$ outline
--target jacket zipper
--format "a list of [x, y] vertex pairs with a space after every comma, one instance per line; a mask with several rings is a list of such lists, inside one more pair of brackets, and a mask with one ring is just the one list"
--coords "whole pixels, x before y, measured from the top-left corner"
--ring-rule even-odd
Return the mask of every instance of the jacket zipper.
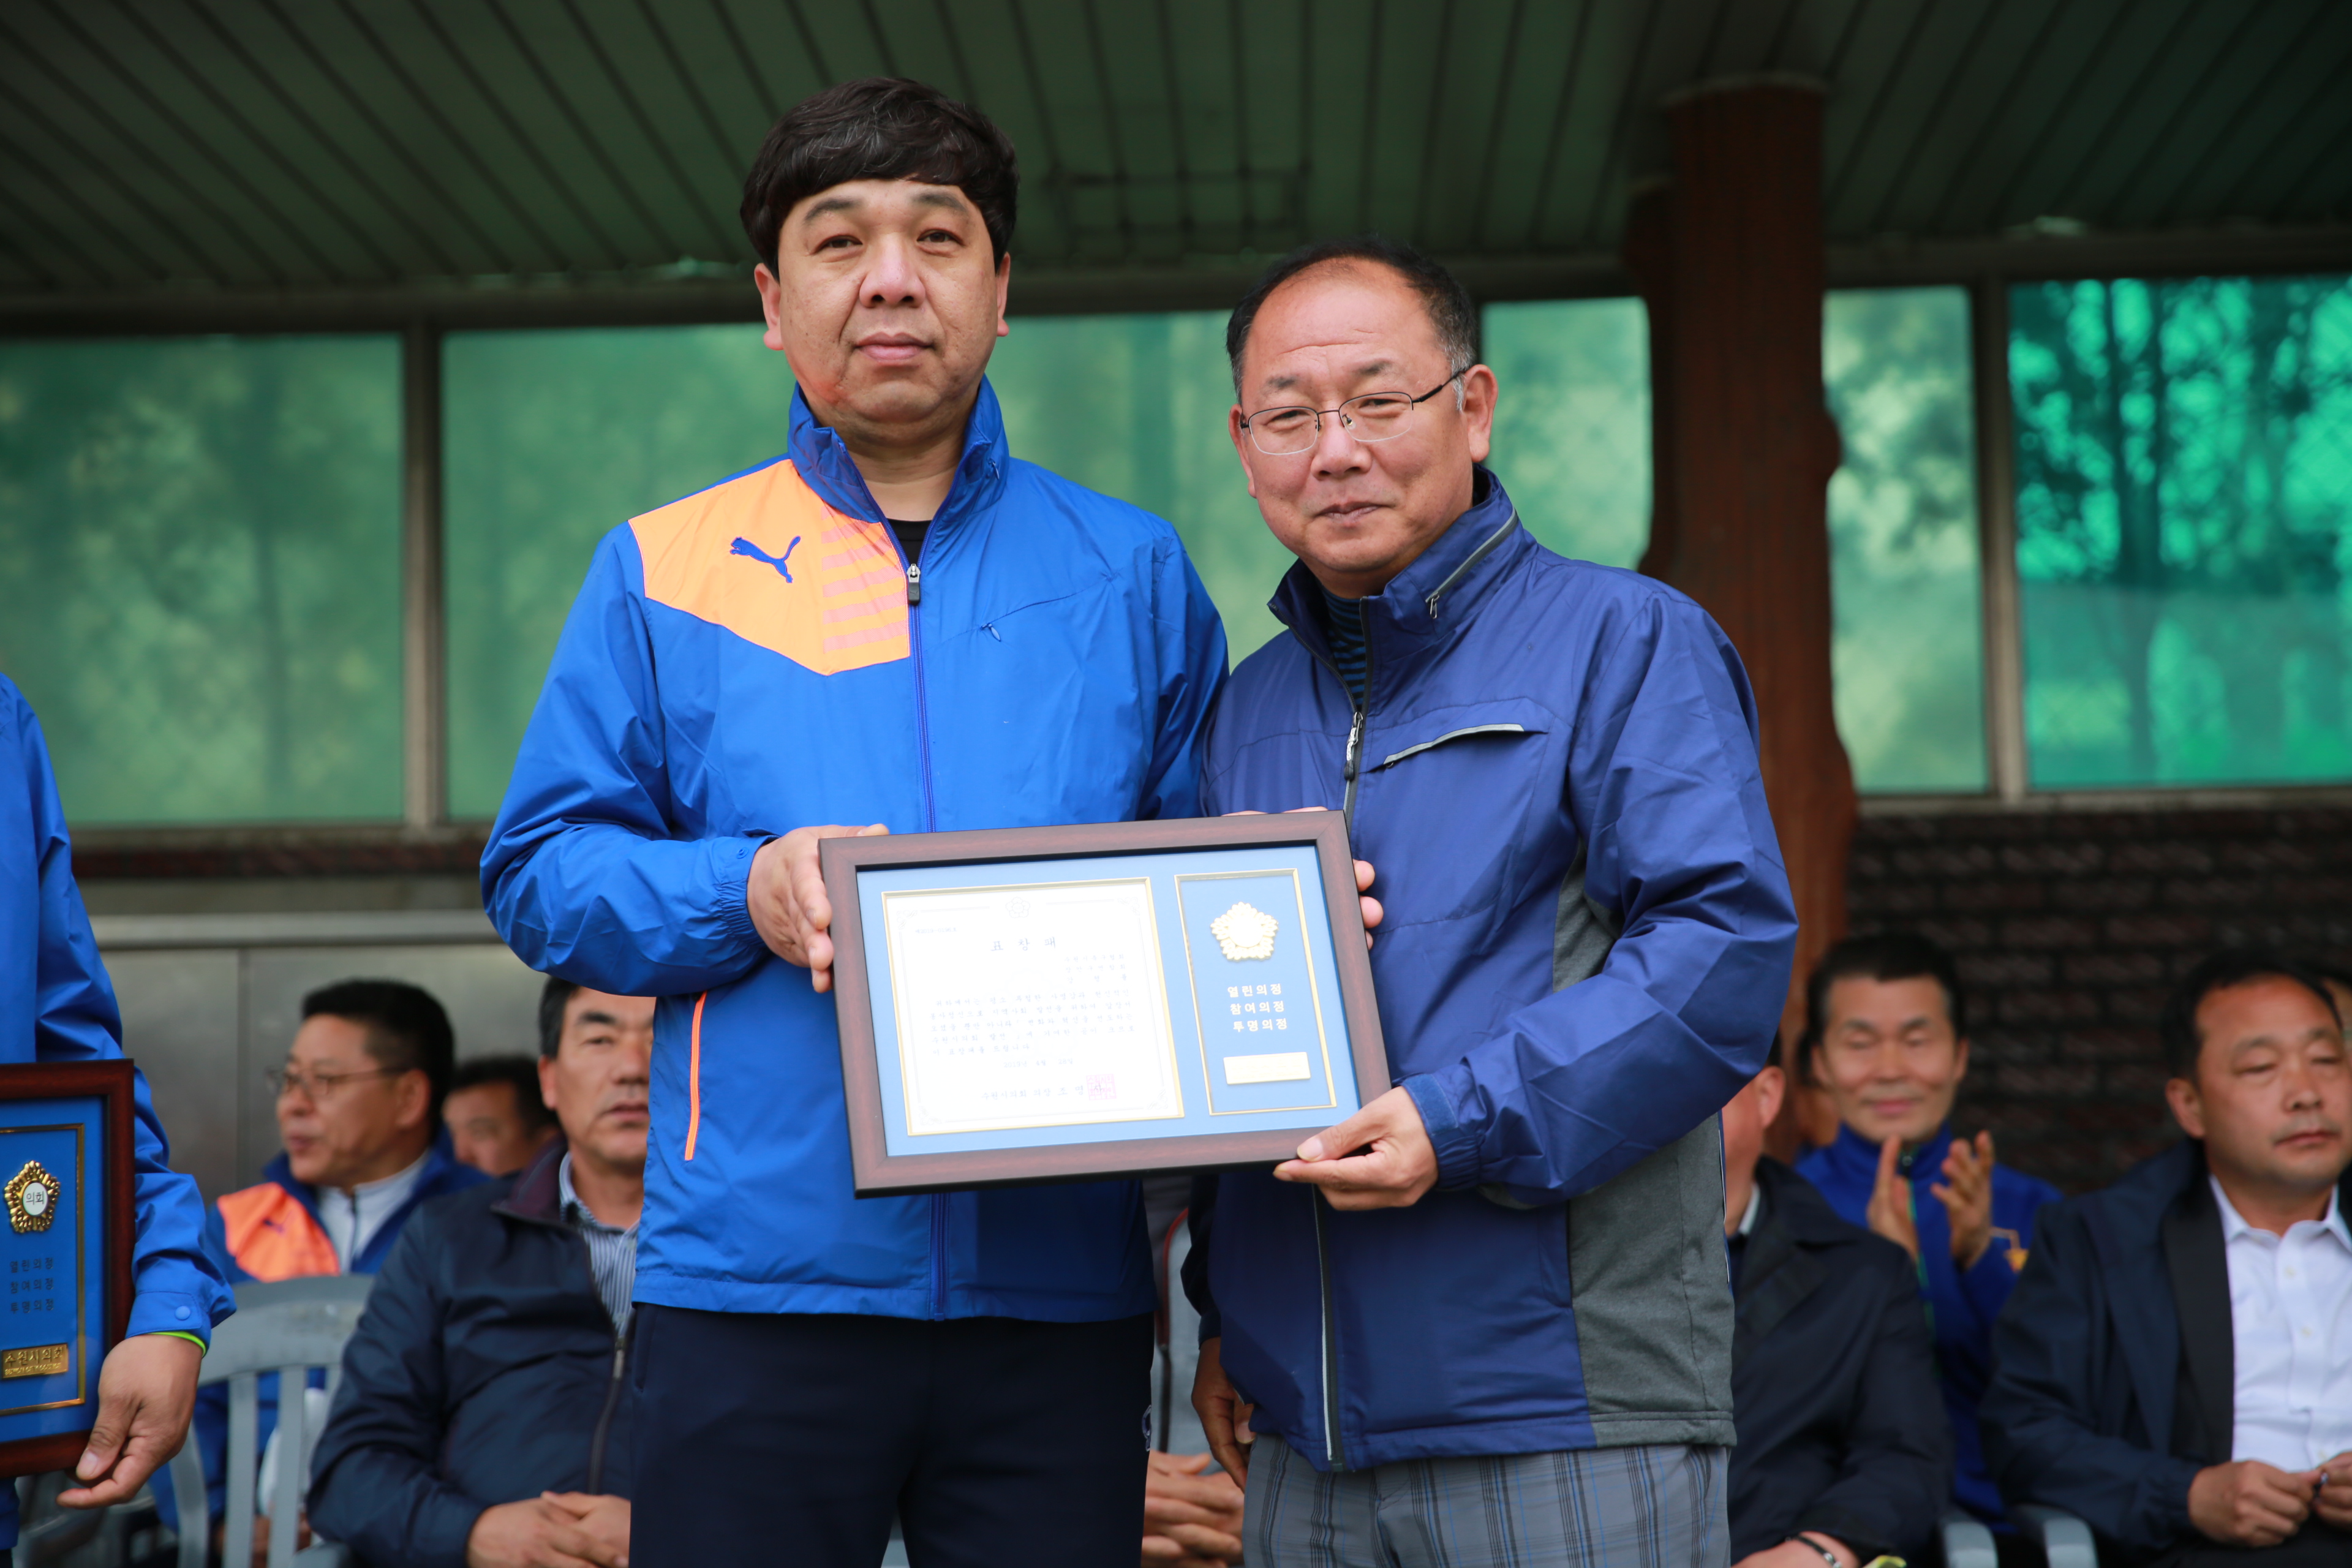
[[[1309, 1200], [1313, 1213], [1318, 1269], [1320, 1350], [1318, 1371], [1322, 1385], [1327, 1463], [1334, 1471], [1346, 1469], [1344, 1448], [1339, 1433], [1339, 1413], [1337, 1394], [1337, 1342], [1331, 1305], [1331, 1282], [1328, 1257], [1324, 1203], [1318, 1194], [1310, 1193]], [[1353, 843], [1353, 817], [1374, 667], [1369, 632], [1365, 637], [1364, 697], [1355, 701], [1343, 767], [1343, 816], [1351, 847]], [[1346, 690], [1347, 684], [1333, 660], [1318, 658]]]
[[625, 1331], [616, 1330], [612, 1374], [603, 1406], [593, 1432], [586, 1487], [586, 1491], [592, 1495], [600, 1494], [610, 1429], [624, 1384], [627, 1360], [627, 1340]]
[[[936, 831], [936, 824], [920, 618], [915, 612], [921, 602], [921, 572], [919, 561], [907, 558], [887, 520], [884, 526], [902, 561], [906, 581], [909, 645], [916, 697], [919, 770], [924, 831]], [[940, 1321], [946, 1317], [946, 1194], [933, 1194], [929, 1197], [931, 1250], [929, 1274], [931, 1320]], [[937, 526], [936, 511], [930, 526]]]

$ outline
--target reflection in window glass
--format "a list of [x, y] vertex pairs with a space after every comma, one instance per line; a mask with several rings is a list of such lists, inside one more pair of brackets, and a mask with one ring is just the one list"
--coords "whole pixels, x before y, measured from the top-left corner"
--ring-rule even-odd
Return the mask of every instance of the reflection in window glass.
[[459, 818], [494, 816], [564, 618], [578, 592], [595, 542], [615, 524], [776, 456], [785, 448], [793, 380], [787, 361], [763, 346], [756, 325], [451, 333], [444, 346], [449, 812]]
[[2012, 289], [2011, 363], [2016, 426], [2018, 541], [2026, 668], [2025, 710], [2032, 783], [2041, 787], [2290, 783], [2352, 778], [2352, 707], [2347, 707], [2347, 655], [2352, 641], [2352, 279], [2342, 277], [2053, 282]]
[[998, 342], [989, 373], [1003, 405], [1012, 452], [1086, 486], [1154, 511], [1174, 525], [1223, 620], [1232, 661], [1237, 663], [1282, 629], [1265, 605], [1293, 559], [1267, 530], [1250, 496], [1229, 437], [1227, 416], [1234, 400], [1223, 343], [1225, 311], [1013, 319], [1011, 335]]
[[1823, 366], [1827, 395], [1842, 437], [1843, 459], [1829, 489], [1834, 618], [1832, 662], [1836, 714], [1858, 788], [1865, 792], [1979, 792], [1987, 787], [1974, 432], [1968, 298], [1959, 288], [1832, 291], [1825, 302]]
[[0, 663], [41, 714], [69, 816], [79, 825], [398, 818], [402, 809], [399, 352], [390, 336], [0, 342]]
[[1646, 546], [1650, 531], [1652, 439], [1645, 308], [1636, 298], [1493, 304], [1483, 312], [1483, 353], [1496, 375], [1499, 390], [1490, 464], [1507, 487], [1524, 523], [1536, 538], [1559, 553], [1615, 566], [1633, 567]]

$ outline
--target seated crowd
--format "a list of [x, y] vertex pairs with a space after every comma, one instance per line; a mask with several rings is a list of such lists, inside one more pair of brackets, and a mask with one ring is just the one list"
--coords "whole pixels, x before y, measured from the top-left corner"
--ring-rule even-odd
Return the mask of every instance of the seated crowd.
[[[2036, 1560], [2009, 1510], [2060, 1509], [2088, 1523], [2106, 1568], [2352, 1568], [2352, 1085], [2344, 1037], [2352, 984], [2270, 953], [2224, 952], [2189, 973], [2162, 1015], [2166, 1105], [2186, 1138], [2104, 1190], [2072, 1198], [1997, 1163], [1990, 1133], [1956, 1137], [1949, 1118], [1969, 1059], [1965, 996], [1951, 958], [1921, 937], [1850, 938], [1817, 965], [1793, 1062], [1775, 1058], [1724, 1109], [1725, 1237], [1735, 1324], [1728, 1556], [1740, 1568], [1864, 1568], [1884, 1558], [1933, 1562], [1956, 1509], [1992, 1528], [2004, 1562]], [[258, 1184], [218, 1200], [208, 1239], [232, 1280], [380, 1272], [310, 1464], [309, 1520], [372, 1564], [625, 1563], [628, 1541], [631, 1290], [645, 1163], [654, 1003], [546, 983], [538, 1055], [457, 1065], [448, 1019], [428, 994], [396, 982], [345, 981], [307, 997], [277, 1100], [285, 1149]], [[1239, 1563], [1243, 1491], [1203, 1455], [1156, 1455], [1150, 1468], [1139, 1555], [1146, 1565]], [[1795, 1074], [1826, 1099], [1840, 1121], [1833, 1141], [1788, 1165], [1762, 1152]], [[223, 1468], [223, 1407], [209, 1400], [197, 1423], [217, 1511]], [[1146, 1193], [1156, 1232], [1181, 1200]]]

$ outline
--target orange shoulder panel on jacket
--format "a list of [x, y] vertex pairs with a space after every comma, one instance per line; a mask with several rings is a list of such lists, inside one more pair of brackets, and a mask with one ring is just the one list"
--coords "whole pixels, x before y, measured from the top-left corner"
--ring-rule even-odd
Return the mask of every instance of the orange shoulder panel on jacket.
[[631, 520], [641, 554], [646, 598], [729, 630], [821, 676], [869, 667], [909, 657], [906, 580], [886, 527], [842, 514], [824, 502], [785, 459]]
[[268, 1282], [297, 1278], [341, 1274], [341, 1267], [331, 1240], [299, 1199], [275, 1182], [267, 1182], [218, 1198], [229, 1253], [240, 1268], [257, 1280]]

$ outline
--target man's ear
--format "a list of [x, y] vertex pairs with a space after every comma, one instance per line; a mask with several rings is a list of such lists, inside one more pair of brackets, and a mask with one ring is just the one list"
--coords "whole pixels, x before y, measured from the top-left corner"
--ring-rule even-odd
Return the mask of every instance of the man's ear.
[[1787, 1081], [1785, 1074], [1780, 1067], [1768, 1065], [1758, 1075], [1758, 1110], [1761, 1124], [1769, 1130], [1776, 1120], [1786, 1096]]
[[431, 1078], [421, 1068], [413, 1068], [402, 1074], [395, 1085], [399, 1098], [396, 1109], [396, 1125], [404, 1130], [425, 1125], [430, 1121], [433, 1113]]
[[996, 268], [996, 337], [1008, 337], [1010, 331], [1008, 316], [1009, 301], [1009, 281], [1013, 257], [1008, 251], [998, 258]]
[[542, 1055], [536, 1063], [542, 1104], [551, 1111], [556, 1110], [555, 1077], [557, 1058]]
[[2174, 1118], [2188, 1137], [2202, 1141], [2206, 1134], [2200, 1093], [2193, 1082], [2179, 1077], [2167, 1080], [2165, 1090], [2168, 1105]]
[[1956, 1064], [1953, 1080], [1955, 1085], [1965, 1079], [1969, 1069], [1970, 1054], [1969, 1039], [1965, 1037], [1960, 1037], [1956, 1041]]
[[765, 263], [755, 268], [754, 282], [761, 298], [765, 325], [762, 341], [769, 349], [781, 352], [787, 348], [782, 332], [782, 296], [781, 282], [775, 271]]
[[1498, 395], [1496, 380], [1489, 367], [1482, 363], [1473, 366], [1462, 378], [1464, 402], [1462, 409], [1471, 458], [1474, 462], [1485, 462], [1490, 455], [1492, 430]]

